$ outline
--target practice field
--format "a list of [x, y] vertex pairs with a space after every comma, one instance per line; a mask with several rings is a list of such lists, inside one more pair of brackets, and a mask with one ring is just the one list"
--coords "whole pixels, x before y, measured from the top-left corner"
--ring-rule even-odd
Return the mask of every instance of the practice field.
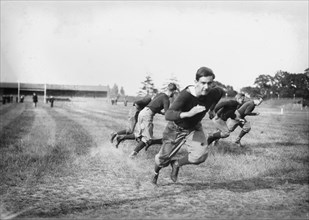
[[[254, 117], [247, 117], [252, 126], [251, 132], [243, 138], [244, 149], [240, 149], [232, 143], [240, 131], [238, 128], [229, 138], [220, 141], [217, 146], [209, 148], [209, 156], [206, 162], [197, 166], [191, 165], [181, 167], [177, 184], [170, 179], [171, 166], [162, 170], [156, 187], [150, 183], [154, 166], [154, 157], [161, 145], [153, 145], [146, 151], [141, 151], [136, 159], [129, 159], [129, 155], [136, 145], [135, 141], [129, 140], [120, 144], [118, 150], [109, 141], [110, 133], [125, 128], [127, 121], [127, 115], [132, 103], [125, 107], [122, 102], [115, 106], [102, 99], [76, 99], [71, 102], [55, 102], [53, 108], [41, 101], [35, 109], [29, 99], [24, 103], [13, 103], [0, 106], [0, 165], [1, 169], [0, 188], [1, 205], [0, 209], [1, 219], [51, 218], [70, 219], [203, 219], [211, 218], [220, 219], [259, 219], [263, 218], [274, 219], [309, 219], [309, 177], [308, 173], [309, 163], [309, 112], [305, 109], [285, 109], [282, 115], [279, 106], [268, 107], [267, 103], [255, 108], [261, 115]], [[155, 115], [155, 137], [160, 137], [166, 123], [163, 116]], [[206, 133], [214, 131], [213, 125], [206, 114], [203, 124]], [[185, 153], [185, 145], [179, 153]]]

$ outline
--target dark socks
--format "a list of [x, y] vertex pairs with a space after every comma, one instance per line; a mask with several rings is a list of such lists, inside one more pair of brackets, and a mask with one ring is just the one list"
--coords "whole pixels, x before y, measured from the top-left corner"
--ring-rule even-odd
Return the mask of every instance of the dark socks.
[[142, 142], [139, 142], [135, 149], [133, 150], [138, 153], [139, 151], [143, 149], [146, 145], [145, 143], [141, 141]]
[[135, 135], [133, 134], [127, 134], [129, 135], [124, 135], [122, 138], [122, 140], [133, 139], [135, 139]]
[[247, 132], [244, 132], [242, 129], [238, 137], [239, 142], [240, 140], [243, 136], [247, 134]]
[[126, 130], [120, 130], [122, 131], [118, 131], [117, 134], [118, 135], [123, 135], [127, 134]]
[[162, 138], [158, 139], [152, 139], [151, 141], [151, 145], [156, 144], [162, 144]]
[[156, 144], [162, 144], [163, 142], [162, 143], [162, 138], [160, 139], [152, 139], [148, 141], [147, 142], [145, 150], [146, 152], [150, 146]]
[[189, 162], [188, 158], [188, 154], [183, 157], [179, 159], [178, 160], [178, 164], [176, 165], [181, 166], [188, 164], [191, 164], [191, 162]]
[[154, 168], [155, 175], [158, 175], [160, 170], [161, 170], [161, 167], [160, 167], [156, 165], [155, 166], [155, 170]]

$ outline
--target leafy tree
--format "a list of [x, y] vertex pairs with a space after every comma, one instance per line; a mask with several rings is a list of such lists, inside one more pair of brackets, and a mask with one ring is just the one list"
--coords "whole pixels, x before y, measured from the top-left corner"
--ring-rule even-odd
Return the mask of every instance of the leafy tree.
[[109, 85], [107, 85], [107, 90], [109, 98], [111, 95], [111, 89]]
[[305, 74], [293, 74], [283, 71], [278, 71], [275, 76], [276, 84], [276, 91], [274, 91], [280, 95], [280, 97], [295, 97], [293, 96], [300, 97], [308, 97], [309, 95], [309, 80], [308, 76], [304, 73]]
[[[305, 73], [296, 74], [292, 74], [285, 71], [277, 71], [274, 77], [272, 77], [269, 75], [261, 75], [256, 78], [255, 83], [262, 94], [266, 95], [271, 98], [275, 95], [277, 97], [309, 97], [309, 78], [307, 75], [305, 69]], [[245, 88], [248, 89], [248, 87]]]
[[111, 98], [115, 98], [119, 96], [119, 90], [117, 84], [114, 84], [112, 88], [111, 90], [110, 88], [110, 96]]
[[139, 96], [151, 95], [156, 92], [158, 91], [155, 87], [152, 79], [150, 75], [146, 75], [146, 79], [142, 82], [140, 83], [142, 83], [142, 87], [141, 87], [139, 92], [138, 93]]
[[174, 83], [177, 87], [179, 91], [181, 90], [178, 79], [177, 78], [177, 77], [172, 74], [171, 73], [171, 77], [163, 84], [162, 91], [166, 91], [167, 88], [169, 83]]
[[125, 92], [123, 87], [121, 87], [120, 91], [120, 95], [123, 96], [125, 96]]
[[269, 75], [266, 75], [262, 74], [257, 77], [254, 83], [257, 87], [258, 88], [260, 89], [260, 93], [267, 96], [271, 96], [269, 95], [272, 94], [272, 90], [274, 86], [275, 82], [273, 77]]
[[252, 87], [248, 86], [249, 87], [244, 87], [239, 91], [245, 94], [250, 97], [254, 97], [254, 96], [262, 94], [261, 93], [260, 88], [256, 87]]
[[300, 97], [309, 98], [309, 77], [305, 74], [290, 74], [291, 87], [290, 88], [293, 92], [293, 96], [298, 97]]

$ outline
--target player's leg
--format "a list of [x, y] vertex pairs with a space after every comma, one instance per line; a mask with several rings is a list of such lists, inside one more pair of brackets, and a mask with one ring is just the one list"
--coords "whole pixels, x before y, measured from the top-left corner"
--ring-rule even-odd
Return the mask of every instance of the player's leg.
[[242, 129], [240, 133], [237, 138], [236, 137], [235, 144], [236, 144], [241, 147], [243, 147], [243, 146], [240, 141], [241, 141], [241, 140], [251, 129], [251, 127], [250, 122], [246, 121], [245, 120], [244, 124], [241, 125]]
[[221, 138], [225, 138], [229, 136], [230, 134], [229, 130], [227, 126], [226, 121], [225, 121], [220, 118], [214, 118], [212, 120], [214, 124], [215, 128], [217, 128], [217, 131], [212, 134], [208, 136], [207, 140], [207, 144], [209, 145], [213, 142], [220, 139]]
[[199, 123], [195, 128], [194, 133], [193, 131], [192, 141], [189, 137], [186, 142], [186, 143], [188, 151], [188, 154], [178, 159], [171, 162], [172, 169], [171, 176], [170, 176], [173, 182], [176, 182], [177, 180], [180, 167], [185, 165], [192, 164], [198, 165], [206, 160], [208, 155], [208, 147], [205, 134], [202, 127], [201, 123]]
[[147, 108], [140, 113], [139, 122], [140, 131], [139, 131], [141, 139], [141, 140], [133, 151], [130, 155], [130, 157], [134, 157], [145, 147], [147, 142], [153, 138], [153, 120], [154, 114], [151, 110]]
[[[168, 122], [163, 133], [162, 143], [161, 147], [159, 151], [155, 156], [155, 162], [154, 175], [152, 179], [152, 183], [156, 185], [159, 174], [159, 171], [164, 167], [168, 166], [171, 162], [171, 158], [178, 152], [181, 146], [177, 145], [181, 143], [186, 136], [188, 134], [180, 134], [179, 131], [174, 123], [174, 122], [169, 121], [171, 122]], [[178, 139], [176, 138], [178, 135]]]
[[[116, 137], [116, 136], [123, 135], [128, 135], [133, 133], [137, 122], [137, 115], [138, 113], [135, 106], [133, 106], [130, 110], [128, 116], [128, 120], [126, 129], [121, 130], [117, 132], [113, 132], [111, 133], [110, 142], [113, 143], [113, 142]], [[116, 144], [118, 146], [120, 142]]]
[[112, 144], [117, 135], [125, 135], [127, 131], [126, 130], [126, 129], [122, 130], [121, 130], [117, 132], [112, 132], [110, 136], [110, 141]]
[[153, 145], [158, 144], [162, 144], [163, 142], [162, 143], [162, 138], [158, 138], [160, 139], [152, 139], [148, 141], [147, 141], [146, 145], [145, 150], [146, 152], [150, 146]]
[[132, 140], [136, 139], [136, 138], [135, 134], [130, 134], [126, 135], [118, 135], [116, 138], [116, 148], [118, 148], [119, 144], [124, 141], [127, 140]]

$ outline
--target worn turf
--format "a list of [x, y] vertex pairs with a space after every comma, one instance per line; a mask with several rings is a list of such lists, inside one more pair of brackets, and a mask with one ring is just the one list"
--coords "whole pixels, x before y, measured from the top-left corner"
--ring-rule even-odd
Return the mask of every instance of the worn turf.
[[[178, 183], [173, 183], [169, 178], [171, 167], [164, 168], [160, 174], [157, 187], [150, 183], [154, 166], [154, 155], [159, 151], [160, 145], [151, 146], [147, 152], [141, 151], [137, 158], [132, 160], [127, 157], [137, 144], [132, 140], [122, 142], [117, 150], [109, 141], [110, 132], [125, 128], [130, 105], [126, 107], [120, 104], [113, 106], [102, 99], [80, 99], [69, 102], [56, 102], [53, 109], [47, 104], [41, 103], [35, 109], [30, 102], [6, 105], [0, 105], [1, 122], [0, 131], [1, 154], [0, 163], [1, 172], [0, 187], [1, 206], [0, 207], [1, 219], [45, 218], [92, 219], [96, 218], [105, 219], [203, 219], [207, 218], [224, 219], [255, 219], [259, 218], [278, 219], [309, 219], [309, 194], [308, 179], [309, 156], [308, 141], [309, 127], [308, 110], [287, 111], [281, 115], [278, 108], [259, 107], [260, 116], [248, 118], [252, 125], [252, 131], [243, 138], [244, 149], [232, 144], [240, 130], [236, 130], [229, 138], [219, 141], [215, 147], [211, 147], [206, 162], [198, 166], [191, 165], [182, 167], [179, 174]], [[155, 116], [155, 136], [160, 136], [166, 122], [162, 116]], [[211, 120], [204, 118], [203, 125], [206, 133], [214, 131]], [[184, 146], [179, 155], [185, 152]]]

